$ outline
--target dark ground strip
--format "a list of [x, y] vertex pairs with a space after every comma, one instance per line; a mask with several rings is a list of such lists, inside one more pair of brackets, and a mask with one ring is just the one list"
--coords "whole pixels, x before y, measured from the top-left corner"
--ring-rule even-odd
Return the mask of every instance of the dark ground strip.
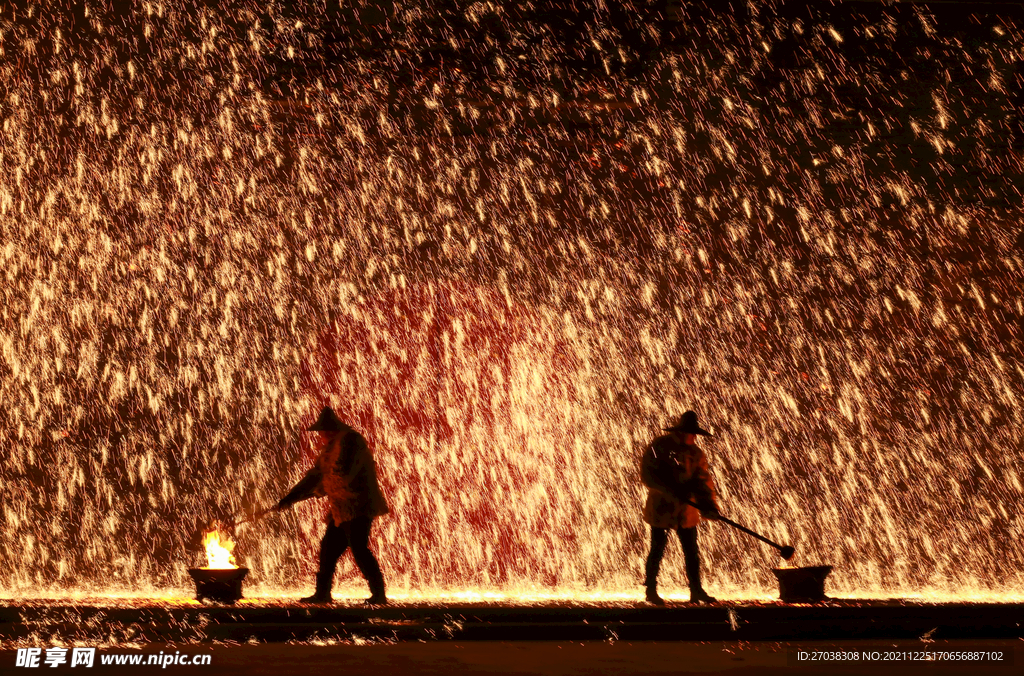
[[275, 642], [333, 640], [406, 641], [778, 641], [904, 639], [1021, 639], [1024, 604], [929, 604], [892, 601], [832, 601], [813, 605], [761, 604], [671, 605], [667, 607], [553, 604], [529, 606], [510, 606], [475, 604], [432, 605], [398, 604], [382, 608], [272, 604], [250, 601], [233, 606], [207, 605], [184, 601], [179, 604], [75, 605], [56, 603], [0, 603], [0, 645], [19, 645], [32, 636], [103, 644], [236, 641]]

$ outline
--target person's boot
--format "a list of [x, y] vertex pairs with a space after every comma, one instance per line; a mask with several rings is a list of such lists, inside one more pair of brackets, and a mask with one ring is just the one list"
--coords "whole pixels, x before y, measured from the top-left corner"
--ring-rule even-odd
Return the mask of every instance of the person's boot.
[[371, 596], [362, 603], [368, 606], [380, 606], [388, 604], [388, 600], [386, 597], [383, 579], [375, 580], [371, 583]]
[[314, 593], [313, 595], [306, 597], [300, 599], [300, 602], [312, 604], [329, 604], [333, 602], [331, 594]]
[[691, 590], [691, 594], [690, 603], [713, 603], [718, 602], [716, 598], [709, 595], [702, 588], [694, 590]]
[[318, 572], [316, 580], [316, 590], [312, 596], [306, 597], [299, 600], [303, 603], [322, 604], [332, 603], [331, 591], [333, 574], [329, 577]]
[[648, 584], [646, 587], [646, 601], [652, 605], [661, 606], [665, 606], [665, 601], [657, 594], [656, 584]]

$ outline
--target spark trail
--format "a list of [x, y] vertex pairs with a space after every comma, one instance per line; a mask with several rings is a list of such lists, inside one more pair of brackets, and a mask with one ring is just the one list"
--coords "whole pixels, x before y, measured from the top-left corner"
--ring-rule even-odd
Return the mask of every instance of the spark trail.
[[[706, 445], [727, 514], [776, 540], [797, 544], [799, 565], [834, 564], [834, 593], [957, 597], [1021, 595], [1022, 427], [1020, 157], [1014, 145], [1014, 78], [1023, 45], [1018, 26], [994, 20], [955, 28], [915, 8], [864, 7], [847, 17], [787, 17], [757, 3], [745, 19], [706, 12], [675, 23], [628, 5], [545, 12], [493, 4], [361, 6], [359, 22], [304, 6], [234, 2], [207, 9], [150, 1], [126, 16], [93, 5], [75, 15], [58, 3], [0, 12], [0, 491], [0, 587], [10, 594], [152, 593], [188, 587], [186, 569], [200, 560], [204, 525], [275, 501], [314, 455], [299, 432], [325, 401], [359, 425], [374, 448], [394, 515], [379, 523], [373, 540], [395, 594], [628, 598], [638, 594], [646, 541], [637, 463], [645, 445], [671, 417], [693, 406], [718, 434]], [[242, 528], [235, 552], [253, 590], [305, 590], [322, 521], [318, 506]], [[714, 524], [702, 529], [709, 588], [724, 597], [771, 595], [771, 551]], [[668, 557], [663, 587], [685, 586], [680, 556]]]

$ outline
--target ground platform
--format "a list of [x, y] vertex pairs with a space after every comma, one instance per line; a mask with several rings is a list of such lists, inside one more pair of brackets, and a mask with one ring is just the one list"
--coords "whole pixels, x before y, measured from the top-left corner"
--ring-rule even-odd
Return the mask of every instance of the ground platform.
[[779, 641], [1024, 639], [1024, 603], [928, 603], [899, 600], [830, 600], [817, 604], [801, 604], [728, 602], [709, 605], [673, 603], [661, 608], [645, 604], [552, 602], [527, 605], [500, 603], [455, 603], [451, 604], [395, 603], [389, 606], [368, 608], [351, 601], [322, 606], [255, 598], [225, 605], [181, 599], [67, 601], [58, 600], [0, 600], [0, 648], [53, 642], [111, 646], [154, 643], [226, 643], [459, 641]]

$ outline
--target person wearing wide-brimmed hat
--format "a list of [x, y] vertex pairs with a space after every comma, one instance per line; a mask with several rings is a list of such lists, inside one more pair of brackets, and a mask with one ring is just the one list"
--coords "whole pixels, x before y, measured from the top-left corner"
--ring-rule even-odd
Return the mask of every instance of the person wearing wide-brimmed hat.
[[387, 604], [384, 579], [378, 562], [368, 545], [373, 518], [389, 513], [389, 509], [378, 483], [376, 464], [363, 436], [341, 420], [330, 407], [325, 406], [316, 422], [306, 430], [319, 432], [323, 440], [323, 448], [314, 465], [286, 496], [274, 508], [279, 511], [308, 498], [325, 496], [329, 498], [326, 530], [321, 543], [315, 594], [301, 600], [308, 603], [329, 603], [337, 561], [350, 546], [357, 565], [370, 587], [371, 596], [365, 603], [372, 605]]
[[[713, 520], [719, 516], [714, 485], [704, 453], [695, 443], [697, 436], [713, 436], [699, 426], [696, 413], [687, 410], [675, 425], [665, 429], [669, 434], [657, 438], [646, 448], [641, 465], [641, 479], [649, 490], [643, 513], [644, 519], [651, 527], [651, 547], [646, 562], [646, 600], [657, 605], [665, 604], [657, 592], [657, 578], [670, 529], [676, 530], [683, 548], [691, 598], [691, 602], [715, 602], [714, 598], [706, 593], [701, 583], [699, 552], [696, 535], [696, 527], [702, 518]], [[692, 501], [698, 505], [699, 509], [687, 503]]]

